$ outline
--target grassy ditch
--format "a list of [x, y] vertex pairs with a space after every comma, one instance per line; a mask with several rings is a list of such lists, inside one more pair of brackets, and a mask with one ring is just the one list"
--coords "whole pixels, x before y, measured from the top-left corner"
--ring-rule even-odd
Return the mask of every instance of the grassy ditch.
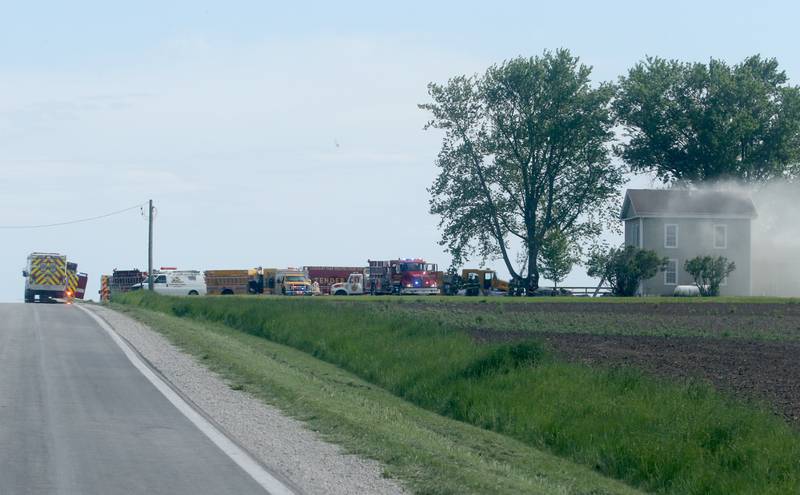
[[443, 319], [397, 311], [391, 303], [344, 305], [329, 301], [232, 298], [169, 298], [145, 294], [129, 294], [121, 302], [173, 315], [220, 323], [253, 335], [293, 347], [344, 369], [430, 411], [509, 436], [535, 448], [542, 448], [648, 491], [679, 494], [800, 493], [800, 437], [782, 421], [759, 409], [735, 403], [704, 385], [674, 385], [631, 371], [593, 369], [554, 361], [534, 342], [477, 346], [465, 333]]

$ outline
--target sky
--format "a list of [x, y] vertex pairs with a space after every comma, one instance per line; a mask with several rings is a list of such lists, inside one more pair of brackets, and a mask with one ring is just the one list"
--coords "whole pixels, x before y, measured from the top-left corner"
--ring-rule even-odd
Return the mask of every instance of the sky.
[[[366, 260], [421, 256], [446, 268], [450, 260], [438, 244], [437, 219], [428, 213], [428, 187], [437, 173], [434, 164], [442, 134], [422, 129], [428, 117], [416, 104], [427, 102], [426, 84], [463, 74], [474, 74], [511, 57], [540, 55], [546, 49], [568, 48], [593, 68], [592, 81], [614, 80], [647, 54], [696, 62], [718, 57], [734, 64], [753, 54], [776, 57], [794, 85], [800, 82], [800, 54], [797, 50], [796, 24], [800, 8], [795, 2], [502, 2], [288, 2], [140, 1], [123, 6], [114, 2], [1, 2], [0, 7], [0, 226], [47, 224], [100, 215], [153, 200], [157, 209], [155, 225], [155, 265], [194, 269], [366, 264]], [[147, 268], [147, 222], [137, 208], [96, 221], [45, 229], [0, 229], [0, 301], [22, 301], [24, 282], [21, 273], [28, 252], [63, 252], [90, 276], [89, 296], [96, 298], [100, 275], [116, 269]], [[578, 267], [563, 284], [586, 285], [594, 282]], [[653, 185], [651, 177], [631, 177], [632, 188]], [[489, 262], [503, 273], [500, 262]]]

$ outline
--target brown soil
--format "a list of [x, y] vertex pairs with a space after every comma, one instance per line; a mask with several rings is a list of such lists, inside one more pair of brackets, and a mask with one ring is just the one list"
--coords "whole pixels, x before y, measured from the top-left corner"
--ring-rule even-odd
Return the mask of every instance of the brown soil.
[[614, 314], [704, 316], [712, 315], [763, 316], [800, 317], [800, 303], [790, 303], [698, 302], [694, 303], [668, 302], [661, 303], [651, 302], [640, 303], [635, 301], [630, 303], [608, 302], [566, 302], [562, 301], [544, 302], [494, 304], [488, 303], [443, 303], [437, 306], [423, 303], [408, 303], [422, 309], [434, 307], [475, 311], [497, 310], [508, 313], [591, 313]]
[[[718, 389], [745, 399], [758, 399], [766, 401], [776, 414], [782, 415], [795, 425], [800, 427], [800, 367], [797, 360], [800, 355], [800, 342], [761, 341], [694, 337], [665, 337], [552, 333], [506, 332], [491, 330], [471, 330], [472, 337], [479, 342], [511, 342], [532, 339], [542, 339], [550, 345], [557, 354], [571, 361], [593, 365], [632, 366], [662, 377], [682, 380], [699, 378], [708, 382]], [[737, 304], [736, 310], [740, 315], [743, 309]]]

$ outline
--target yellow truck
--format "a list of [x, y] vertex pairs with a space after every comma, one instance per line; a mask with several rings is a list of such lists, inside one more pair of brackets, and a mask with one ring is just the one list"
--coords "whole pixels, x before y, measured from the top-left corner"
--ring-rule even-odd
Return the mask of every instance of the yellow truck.
[[45, 253], [35, 252], [28, 255], [26, 268], [22, 271], [25, 281], [24, 302], [29, 303], [38, 302], [47, 302], [65, 297], [68, 287], [67, 256], [56, 253]]
[[204, 276], [208, 295], [258, 294], [269, 293], [269, 281], [274, 277], [275, 269], [264, 269], [259, 267], [250, 269], [208, 270], [204, 272]]
[[258, 268], [243, 269], [207, 270], [203, 273], [208, 295], [261, 294], [281, 294], [290, 295], [311, 293], [311, 283], [305, 271], [293, 269]]
[[467, 295], [471, 296], [484, 295], [507, 295], [509, 290], [509, 283], [498, 278], [495, 271], [486, 269], [462, 269], [462, 279], [463, 287]]
[[274, 280], [274, 293], [281, 295], [313, 295], [312, 286], [312, 282], [305, 271], [294, 268], [277, 270]]

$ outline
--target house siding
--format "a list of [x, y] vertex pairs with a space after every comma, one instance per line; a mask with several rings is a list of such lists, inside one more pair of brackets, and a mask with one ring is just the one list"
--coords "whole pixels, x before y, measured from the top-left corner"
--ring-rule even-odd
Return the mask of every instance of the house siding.
[[639, 239], [638, 232], [640, 220], [638, 219], [625, 220], [625, 245], [639, 246]]
[[[693, 285], [693, 278], [682, 268], [686, 260], [702, 255], [723, 256], [736, 263], [736, 269], [728, 278], [726, 285], [721, 287], [721, 295], [751, 295], [751, 272], [750, 268], [751, 244], [751, 219], [693, 218], [641, 218], [643, 247], [657, 252], [659, 256], [677, 260], [677, 285]], [[665, 285], [664, 272], [659, 272], [656, 276], [642, 282], [641, 292], [646, 295], [672, 295], [675, 285]], [[665, 248], [665, 227], [668, 223], [678, 225], [678, 243], [676, 248]], [[727, 225], [727, 244], [725, 249], [714, 248], [714, 225]], [[633, 225], [639, 223], [639, 218], [625, 221], [625, 243], [629, 245], [638, 245], [638, 239], [634, 239], [636, 229]]]

